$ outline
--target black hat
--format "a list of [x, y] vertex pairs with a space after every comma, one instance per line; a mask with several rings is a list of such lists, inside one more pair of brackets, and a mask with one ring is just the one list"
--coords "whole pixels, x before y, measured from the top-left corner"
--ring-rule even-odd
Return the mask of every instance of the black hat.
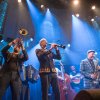
[[88, 55], [90, 52], [94, 52], [95, 54], [95, 50], [88, 50], [87, 53]]

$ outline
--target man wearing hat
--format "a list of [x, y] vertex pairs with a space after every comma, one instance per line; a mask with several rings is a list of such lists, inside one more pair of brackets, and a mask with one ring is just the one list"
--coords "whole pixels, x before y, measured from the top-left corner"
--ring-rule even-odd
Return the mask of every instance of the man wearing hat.
[[87, 58], [81, 61], [80, 67], [81, 73], [84, 77], [83, 81], [84, 85], [85, 90], [86, 89], [97, 88], [99, 84], [98, 78], [99, 80], [99, 73], [98, 75], [99, 71], [99, 68], [100, 70], [99, 65], [99, 61], [95, 56], [95, 51], [93, 50], [88, 50], [87, 53]]

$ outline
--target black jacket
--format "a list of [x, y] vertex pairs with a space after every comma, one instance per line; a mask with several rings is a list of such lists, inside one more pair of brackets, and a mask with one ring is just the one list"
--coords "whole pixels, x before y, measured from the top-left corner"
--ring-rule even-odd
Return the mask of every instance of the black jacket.
[[[3, 58], [4, 56], [5, 61], [2, 68], [3, 71], [8, 71], [9, 69], [9, 63], [12, 63], [10, 61], [12, 57], [12, 53], [11, 53], [7, 50], [11, 47], [8, 45], [4, 47], [1, 52], [2, 52]], [[18, 68], [18, 72], [20, 70], [20, 66], [24, 61], [28, 60], [28, 56], [26, 51], [24, 50], [22, 50], [22, 53], [24, 54], [19, 54], [17, 58], [17, 59], [16, 63], [17, 61], [16, 65]]]
[[45, 73], [56, 72], [55, 65], [54, 67], [53, 59], [57, 59], [60, 60], [61, 58], [61, 56], [59, 50], [56, 50], [56, 54], [55, 55], [52, 51], [48, 50], [44, 49], [46, 50], [42, 49], [36, 49], [36, 54], [40, 63], [40, 67], [39, 72], [41, 73]]

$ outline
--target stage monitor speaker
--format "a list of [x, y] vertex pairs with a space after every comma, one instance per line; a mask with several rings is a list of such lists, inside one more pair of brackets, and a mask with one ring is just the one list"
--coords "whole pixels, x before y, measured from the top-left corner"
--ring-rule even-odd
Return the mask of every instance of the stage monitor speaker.
[[82, 90], [75, 96], [74, 100], [100, 100], [100, 89], [91, 89], [87, 90]]

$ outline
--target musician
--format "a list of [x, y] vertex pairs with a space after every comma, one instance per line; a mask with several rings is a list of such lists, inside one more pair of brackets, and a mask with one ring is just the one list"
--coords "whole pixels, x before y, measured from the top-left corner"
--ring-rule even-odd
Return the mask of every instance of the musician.
[[[42, 92], [42, 100], [48, 100], [48, 88], [51, 83], [51, 85], [55, 96], [55, 100], [60, 100], [60, 95], [58, 86], [57, 77], [56, 71], [53, 61], [53, 59], [57, 59], [60, 60], [61, 58], [60, 53], [58, 49], [56, 44], [51, 44], [51, 47], [48, 51], [46, 47], [47, 45], [47, 41], [44, 37], [43, 39], [41, 39], [39, 43], [41, 48], [42, 49], [36, 49], [36, 54], [40, 63], [40, 67], [39, 72], [41, 80]], [[52, 49], [55, 49], [56, 53], [55, 55], [52, 51]]]
[[[60, 70], [56, 68], [57, 70], [58, 76], [58, 80], [60, 92], [60, 100], [74, 100], [74, 98], [76, 94], [75, 90], [73, 90], [70, 84], [71, 80], [70, 81], [70, 76], [66, 73], [65, 73], [63, 68], [64, 68], [63, 64], [60, 63], [61, 67], [61, 70]], [[62, 71], [63, 71], [63, 72], [62, 73]]]
[[[0, 71], [0, 100], [2, 100], [2, 97], [7, 88], [10, 86], [12, 94], [12, 100], [20, 100], [20, 96], [22, 83], [20, 77], [19, 72], [20, 68], [20, 64], [28, 59], [28, 56], [26, 52], [21, 39], [18, 38], [16, 39], [11, 42], [6, 46], [1, 50], [3, 51], [1, 51], [3, 56], [5, 60], [5, 61], [1, 70]], [[9, 50], [11, 46], [13, 46], [14, 44], [14, 49], [12, 53], [7, 50]], [[22, 51], [22, 54], [20, 54], [20, 51]]]
[[83, 81], [84, 83], [84, 88], [88, 89], [92, 88], [96, 88], [98, 84], [97, 85], [98, 81], [97, 83], [98, 76], [97, 72], [98, 74], [99, 65], [98, 67], [99, 63], [99, 61], [96, 57], [95, 59], [95, 51], [93, 50], [88, 50], [87, 53], [87, 58], [81, 61], [80, 68], [81, 72], [84, 77]]
[[71, 71], [70, 72], [71, 85], [72, 87], [75, 91], [75, 92], [79, 92], [82, 87], [82, 75], [77, 71], [75, 66], [70, 66]]
[[70, 77], [74, 76], [78, 73], [75, 66], [70, 66], [71, 72], [70, 73]]

